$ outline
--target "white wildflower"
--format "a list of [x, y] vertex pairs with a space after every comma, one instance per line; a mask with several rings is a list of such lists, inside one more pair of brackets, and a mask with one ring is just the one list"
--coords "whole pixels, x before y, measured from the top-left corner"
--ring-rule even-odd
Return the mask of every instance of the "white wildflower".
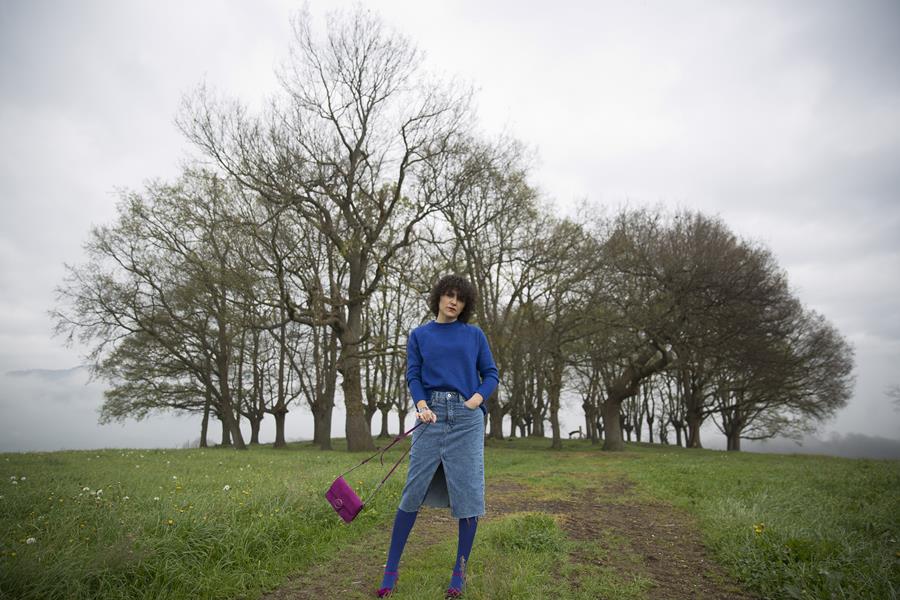
[[13, 480], [12, 482], [11, 480], [11, 484], [16, 485], [18, 485], [18, 481]]
[[27, 537], [26, 543], [30, 545], [36, 543], [36, 539], [33, 537], [29, 537], [28, 539]]
[[226, 485], [223, 487], [223, 491], [229, 491], [231, 489], [230, 485]]
[[176, 478], [178, 477], [173, 475], [172, 478], [174, 480], [178, 479]]
[[159, 501], [161, 499], [157, 496], [156, 496], [152, 499], [155, 501]]
[[84, 492], [89, 492], [90, 490], [90, 488], [88, 487], [83, 487], [82, 490]]
[[121, 499], [124, 501], [128, 501], [129, 500], [129, 496], [125, 496]]
[[18, 478], [15, 476], [11, 476], [10, 479], [12, 481], [14, 481]]
[[102, 495], [103, 491], [104, 490], [100, 489], [98, 491], [97, 489], [96, 495], [98, 496]]
[[27, 478], [25, 476], [21, 476], [19, 480], [21, 481], [25, 481]]

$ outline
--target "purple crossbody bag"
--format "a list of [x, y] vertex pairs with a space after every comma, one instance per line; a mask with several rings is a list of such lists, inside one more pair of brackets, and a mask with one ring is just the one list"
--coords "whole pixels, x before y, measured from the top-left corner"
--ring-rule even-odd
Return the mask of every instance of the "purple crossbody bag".
[[368, 462], [376, 456], [381, 455], [382, 465], [384, 453], [399, 441], [407, 436], [424, 423], [420, 422], [409, 430], [397, 437], [386, 447], [380, 450], [357, 465], [337, 477], [326, 492], [325, 497], [340, 517], [347, 523], [351, 522], [368, 502], [374, 497], [411, 449], [412, 443], [365, 501], [363, 502], [343, 477]]

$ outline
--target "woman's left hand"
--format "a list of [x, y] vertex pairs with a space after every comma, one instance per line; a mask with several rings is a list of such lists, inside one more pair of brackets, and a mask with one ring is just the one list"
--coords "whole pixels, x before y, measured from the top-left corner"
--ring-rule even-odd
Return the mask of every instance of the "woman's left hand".
[[483, 398], [481, 394], [476, 392], [473, 396], [464, 402], [464, 405], [468, 408], [472, 410], [477, 409], [483, 402]]

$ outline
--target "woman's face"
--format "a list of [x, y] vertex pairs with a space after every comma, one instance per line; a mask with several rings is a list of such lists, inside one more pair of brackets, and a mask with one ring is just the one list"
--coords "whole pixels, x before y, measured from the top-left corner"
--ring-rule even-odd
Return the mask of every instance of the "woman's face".
[[451, 322], [456, 320], [465, 306], [465, 302], [457, 297], [457, 292], [451, 289], [449, 292], [441, 296], [439, 303], [439, 311], [437, 317], [437, 322]]

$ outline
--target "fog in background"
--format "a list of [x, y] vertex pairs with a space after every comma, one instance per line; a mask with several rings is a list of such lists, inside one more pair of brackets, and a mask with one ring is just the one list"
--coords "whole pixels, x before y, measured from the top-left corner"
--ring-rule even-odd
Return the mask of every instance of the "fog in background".
[[[537, 156], [532, 180], [562, 213], [572, 214], [582, 199], [614, 208], [624, 205], [695, 209], [721, 217], [737, 233], [769, 245], [803, 303], [825, 315], [856, 347], [857, 381], [852, 401], [803, 448], [895, 448], [900, 437], [900, 414], [884, 392], [900, 380], [900, 4], [894, 0], [849, 2], [824, 0], [588, 2], [423, 2], [383, 0], [365, 3], [418, 44], [435, 73], [474, 83], [483, 127], [489, 133], [506, 132], [527, 144]], [[51, 336], [50, 309], [66, 263], [79, 263], [90, 226], [113, 220], [118, 189], [137, 189], [148, 179], [173, 177], [193, 152], [173, 125], [183, 96], [202, 82], [257, 109], [278, 88], [274, 68], [287, 58], [291, 17], [302, 5], [285, 1], [99, 1], [63, 2], [11, 0], [0, 3], [0, 364], [0, 447], [3, 451], [124, 446], [179, 446], [199, 437], [199, 417], [161, 416], [123, 426], [95, 424], [103, 388], [78, 371], [61, 377], [49, 372], [82, 365], [84, 348], [68, 348]], [[296, 407], [287, 418], [288, 439], [311, 437], [311, 416]], [[311, 2], [308, 9], [320, 28], [326, 11], [352, 2]], [[564, 428], [576, 428], [582, 419], [573, 406], [562, 415]], [[725, 444], [716, 431], [706, 431], [703, 445]], [[343, 435], [343, 412], [334, 415], [335, 435]]]
[[[88, 369], [82, 367], [64, 370], [15, 371], [0, 376], [5, 395], [0, 398], [0, 414], [17, 414], [19, 422], [3, 422], [0, 452], [71, 450], [106, 448], [169, 448], [196, 447], [199, 442], [201, 415], [156, 414], [141, 421], [129, 419], [122, 423], [99, 425], [97, 419], [102, 401], [103, 385], [89, 381]], [[900, 440], [856, 434], [843, 435], [833, 432], [825, 436], [809, 436], [801, 442], [782, 438], [764, 441], [743, 441], [741, 450], [754, 452], [822, 454], [854, 458], [900, 459]], [[311, 414], [304, 406], [292, 407], [286, 422], [287, 441], [311, 440], [313, 432]], [[583, 426], [583, 417], [575, 408], [581, 400], [565, 402], [560, 416], [563, 437]], [[702, 430], [701, 439], [705, 448], [725, 450], [725, 439], [710, 422]], [[263, 420], [260, 438], [262, 444], [275, 442], [274, 420]], [[333, 437], [343, 437], [344, 412], [338, 405], [335, 409], [332, 431]], [[209, 444], [214, 445], [221, 440], [221, 426], [217, 420], [211, 418]], [[393, 436], [399, 432], [398, 416], [392, 412], [388, 426]], [[407, 428], [415, 424], [409, 414], [406, 424]], [[249, 440], [249, 425], [241, 428]], [[504, 422], [504, 431], [509, 432], [509, 418]], [[380, 421], [380, 412], [375, 418], [376, 428]], [[674, 442], [674, 432], [669, 437]]]

